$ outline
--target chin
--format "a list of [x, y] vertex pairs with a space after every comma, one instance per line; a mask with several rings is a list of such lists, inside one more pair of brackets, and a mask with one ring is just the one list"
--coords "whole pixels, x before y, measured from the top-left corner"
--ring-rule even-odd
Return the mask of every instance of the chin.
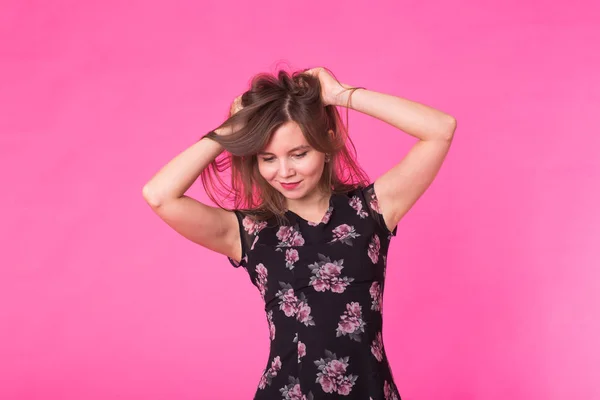
[[288, 199], [295, 199], [293, 200], [299, 199], [305, 196], [305, 193], [303, 192], [296, 192], [288, 194], [287, 194], [284, 192], [280, 192], [282, 195]]
[[300, 199], [304, 197], [309, 193], [310, 193], [310, 190], [308, 190], [302, 189], [304, 190], [287, 191], [284, 189], [279, 188], [281, 187], [273, 187], [281, 194], [285, 197], [285, 198], [295, 200]]

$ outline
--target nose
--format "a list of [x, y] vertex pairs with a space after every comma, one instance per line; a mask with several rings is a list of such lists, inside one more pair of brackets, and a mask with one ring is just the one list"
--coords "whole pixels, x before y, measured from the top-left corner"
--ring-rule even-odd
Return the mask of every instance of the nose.
[[293, 170], [290, 166], [286, 159], [280, 163], [279, 171], [279, 175], [283, 178], [287, 178], [286, 179], [294, 175], [295, 174]]

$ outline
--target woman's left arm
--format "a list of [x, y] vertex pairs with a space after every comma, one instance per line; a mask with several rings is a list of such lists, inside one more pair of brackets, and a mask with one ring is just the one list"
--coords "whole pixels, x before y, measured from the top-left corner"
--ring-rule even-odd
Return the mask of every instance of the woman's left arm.
[[[336, 96], [334, 105], [347, 107], [379, 119], [420, 140], [414, 145], [401, 161], [374, 181], [374, 190], [378, 199], [379, 207], [388, 228], [391, 231], [422, 195], [434, 180], [450, 148], [457, 124], [456, 119], [452, 116], [430, 107], [404, 98], [365, 89], [354, 90], [348, 103], [349, 90], [343, 91]], [[342, 85], [347, 89], [353, 86]]]

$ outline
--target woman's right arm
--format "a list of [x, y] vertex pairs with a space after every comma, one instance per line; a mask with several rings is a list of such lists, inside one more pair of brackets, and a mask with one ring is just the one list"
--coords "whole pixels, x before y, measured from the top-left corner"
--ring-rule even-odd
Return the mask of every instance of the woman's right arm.
[[[202, 246], [230, 257], [237, 262], [241, 259], [242, 253], [238, 221], [234, 213], [217, 207], [209, 206], [189, 197], [184, 194], [198, 178], [202, 172], [224, 149], [219, 143], [207, 138], [203, 138], [192, 145], [179, 154], [169, 162], [145, 184], [142, 191], [143, 197], [157, 215], [177, 232], [188, 239]], [[218, 134], [224, 133], [214, 130]]]

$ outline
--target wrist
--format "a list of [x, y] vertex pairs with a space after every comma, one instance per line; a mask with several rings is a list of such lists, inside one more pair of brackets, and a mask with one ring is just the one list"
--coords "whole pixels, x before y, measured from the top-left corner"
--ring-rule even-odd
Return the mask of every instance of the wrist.
[[227, 127], [223, 128], [219, 128], [212, 131], [215, 132], [216, 135], [221, 136], [225, 136], [231, 133], [231, 127]]
[[344, 89], [340, 89], [340, 91], [335, 97], [335, 105], [338, 106], [344, 106], [344, 107], [348, 106], [348, 101], [350, 97], [351, 93], [352, 95], [355, 90], [362, 89], [366, 89], [363, 87], [359, 87], [345, 84], [341, 84], [343, 88]]

